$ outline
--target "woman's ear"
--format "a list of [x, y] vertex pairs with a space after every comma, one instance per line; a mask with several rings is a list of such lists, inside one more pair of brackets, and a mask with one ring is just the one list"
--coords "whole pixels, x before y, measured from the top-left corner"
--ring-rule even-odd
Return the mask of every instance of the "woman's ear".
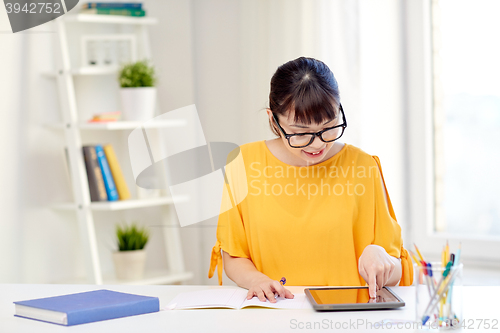
[[267, 108], [266, 110], [269, 120], [270, 125], [275, 128], [277, 129], [275, 130], [279, 132], [277, 127], [276, 126], [275, 121], [273, 115], [273, 111], [272, 113], [271, 109]]
[[270, 110], [272, 109], [267, 108], [266, 111], [268, 116], [269, 122], [269, 124], [272, 130], [277, 136], [281, 137], [281, 134], [275, 123], [272, 111]]
[[271, 109], [267, 108], [266, 111], [270, 121], [272, 122], [273, 116], [272, 118], [272, 113]]

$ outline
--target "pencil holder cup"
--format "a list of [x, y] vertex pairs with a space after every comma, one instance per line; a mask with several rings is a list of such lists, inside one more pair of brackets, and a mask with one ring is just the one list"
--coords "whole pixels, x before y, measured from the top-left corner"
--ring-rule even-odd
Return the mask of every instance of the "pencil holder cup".
[[425, 329], [452, 329], [461, 327], [463, 318], [462, 309], [463, 282], [462, 278], [463, 268], [463, 264], [459, 264], [451, 267], [443, 267], [440, 262], [432, 262], [426, 266], [414, 264], [414, 268], [415, 276], [414, 283], [416, 287], [416, 322]]

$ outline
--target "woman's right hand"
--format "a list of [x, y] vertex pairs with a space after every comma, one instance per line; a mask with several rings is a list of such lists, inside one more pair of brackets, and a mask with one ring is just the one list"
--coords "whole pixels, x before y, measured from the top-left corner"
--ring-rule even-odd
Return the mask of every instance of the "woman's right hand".
[[247, 258], [233, 257], [223, 250], [223, 257], [224, 269], [228, 277], [236, 283], [240, 287], [248, 289], [247, 299], [250, 299], [257, 295], [260, 301], [265, 302], [266, 298], [272, 303], [276, 303], [275, 294], [284, 298], [293, 299], [294, 295], [290, 291], [286, 289], [277, 281], [272, 280], [266, 275], [257, 270], [255, 266], [251, 260]]
[[283, 298], [293, 299], [294, 295], [282, 285], [281, 285], [279, 281], [273, 280], [267, 277], [265, 277], [256, 281], [249, 290], [247, 294], [247, 299], [250, 299], [257, 295], [260, 301], [265, 302], [266, 298], [272, 303], [276, 303], [275, 294]]

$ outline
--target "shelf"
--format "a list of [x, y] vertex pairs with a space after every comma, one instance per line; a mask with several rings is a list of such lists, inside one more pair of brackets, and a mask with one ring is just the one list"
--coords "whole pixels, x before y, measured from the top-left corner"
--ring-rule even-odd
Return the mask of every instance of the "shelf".
[[140, 280], [130, 281], [117, 280], [116, 278], [108, 278], [104, 277], [104, 284], [111, 285], [117, 284], [128, 285], [148, 285], [169, 284], [186, 281], [193, 278], [193, 273], [189, 272], [179, 273], [169, 273], [165, 271], [158, 271], [154, 272], [145, 272], [144, 278]]
[[150, 25], [158, 24], [158, 20], [156, 18], [146, 17], [135, 17], [115, 15], [84, 14], [77, 14], [73, 15], [65, 15], [63, 18], [64, 21], [69, 22], [80, 22], [95, 23], [118, 24], [129, 24]]
[[[130, 200], [116, 201], [112, 201], [94, 202], [90, 203], [89, 208], [94, 211], [112, 211], [132, 209], [159, 206], [173, 204], [174, 200], [170, 197], [158, 197], [160, 198], [140, 199]], [[54, 209], [63, 210], [73, 210], [77, 208], [77, 205], [74, 203], [61, 203], [53, 206]], [[186, 197], [180, 197], [180, 201], [184, 202], [190, 199]]]
[[[182, 119], [177, 120], [157, 120], [153, 122], [147, 121], [118, 121], [112, 122], [90, 123], [81, 123], [77, 124], [77, 127], [82, 130], [132, 130], [139, 127], [150, 128], [162, 128], [177, 127], [181, 127], [186, 125], [186, 121]], [[63, 129], [67, 126], [61, 123], [56, 123], [54, 124], [45, 124], [46, 127], [54, 129]]]
[[[124, 280], [119, 280], [112, 276], [104, 276], [103, 281], [103, 285], [149, 285], [170, 284], [182, 282], [190, 280], [194, 276], [192, 272], [170, 273], [164, 269], [160, 271], [152, 271], [150, 272], [146, 271], [143, 279], [130, 281]], [[84, 278], [79, 278], [63, 281], [59, 281], [56, 283], [67, 284], [86, 284], [89, 282]]]
[[[86, 67], [81, 67], [70, 70], [70, 74], [77, 76], [82, 76], [103, 75], [117, 75], [119, 67], [115, 66], [111, 66], [107, 67], [101, 66], [88, 66]], [[62, 71], [42, 71], [42, 75], [48, 78], [55, 78], [60, 72], [62, 75]]]

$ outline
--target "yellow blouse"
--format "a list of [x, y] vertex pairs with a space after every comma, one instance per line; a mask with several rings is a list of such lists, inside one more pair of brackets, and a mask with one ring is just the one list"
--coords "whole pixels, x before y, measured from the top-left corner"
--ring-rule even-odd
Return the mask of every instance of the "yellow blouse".
[[[242, 177], [229, 177], [226, 185], [227, 193], [237, 204], [220, 214], [217, 229], [217, 240], [211, 254], [211, 262], [208, 277], [212, 277], [217, 265], [219, 282], [222, 286], [222, 249], [232, 256], [251, 259], [257, 270], [276, 281], [285, 276], [288, 285], [315, 286], [364, 286], [365, 282], [358, 271], [358, 260], [367, 245], [374, 244], [381, 246], [392, 256], [401, 258], [402, 274], [400, 285], [404, 286], [411, 285], [413, 280], [412, 261], [402, 243], [401, 230], [396, 218], [384, 181], [379, 159], [348, 143], [336, 155], [316, 165], [301, 167], [291, 166], [282, 162], [271, 153], [263, 140], [240, 146], [242, 161], [239, 168], [245, 171], [235, 170], [237, 163], [233, 163], [226, 168], [226, 174], [237, 173]], [[247, 193], [244, 199], [236, 200], [239, 193]]]

